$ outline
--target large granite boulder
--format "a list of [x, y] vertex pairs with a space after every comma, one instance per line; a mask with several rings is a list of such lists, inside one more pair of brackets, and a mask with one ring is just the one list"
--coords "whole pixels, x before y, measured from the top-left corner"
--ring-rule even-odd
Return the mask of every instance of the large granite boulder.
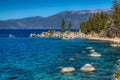
[[88, 56], [95, 57], [101, 57], [101, 54], [97, 53], [98, 52], [94, 52], [92, 53]]
[[75, 68], [73, 67], [64, 67], [59, 71], [62, 73], [70, 73], [75, 71]]
[[95, 71], [95, 69], [91, 64], [87, 64], [85, 65], [81, 68], [80, 69], [81, 72], [91, 72]]

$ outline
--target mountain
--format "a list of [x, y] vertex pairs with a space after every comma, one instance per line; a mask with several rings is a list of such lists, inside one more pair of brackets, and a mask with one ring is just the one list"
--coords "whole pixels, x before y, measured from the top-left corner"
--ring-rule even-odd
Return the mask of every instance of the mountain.
[[111, 10], [107, 9], [109, 10], [89, 10], [73, 11], [65, 11], [52, 16], [47, 17], [43, 17], [37, 16], [38, 17], [33, 17], [18, 19], [2, 20], [0, 22], [0, 29], [59, 29], [61, 25], [61, 21], [63, 18], [66, 22], [67, 25], [69, 20], [70, 21], [71, 21], [74, 28], [77, 27], [79, 27], [80, 23], [87, 20], [91, 17], [96, 13], [98, 13], [103, 12], [109, 14], [111, 13]]

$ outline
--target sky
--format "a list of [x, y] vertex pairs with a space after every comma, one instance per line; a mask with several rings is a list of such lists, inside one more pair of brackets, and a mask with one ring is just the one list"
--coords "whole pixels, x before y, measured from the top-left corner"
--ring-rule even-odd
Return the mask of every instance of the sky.
[[110, 9], [112, 6], [112, 0], [0, 0], [0, 20], [15, 19], [17, 19], [27, 17], [31, 17], [38, 16], [47, 17], [58, 13], [64, 11], [73, 10], [71, 11], [80, 10], [89, 10], [104, 9]]

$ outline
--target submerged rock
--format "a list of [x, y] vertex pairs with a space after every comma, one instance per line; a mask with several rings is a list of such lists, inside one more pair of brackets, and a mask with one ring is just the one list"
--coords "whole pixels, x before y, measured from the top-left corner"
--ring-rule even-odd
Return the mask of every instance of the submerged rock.
[[120, 44], [111, 44], [112, 47], [117, 48], [115, 47], [120, 47]]
[[64, 67], [59, 71], [62, 73], [70, 73], [75, 71], [75, 68], [73, 67]]
[[70, 58], [67, 60], [76, 60], [74, 58]]
[[93, 49], [91, 50], [89, 51], [91, 52], [95, 52], [95, 50]]
[[11, 77], [7, 80], [18, 80], [18, 77], [16, 76], [15, 77]]
[[64, 58], [58, 58], [58, 60], [64, 60]]
[[79, 56], [75, 57], [78, 58], [82, 58]]
[[86, 51], [82, 51], [82, 53], [86, 53]]
[[86, 47], [86, 49], [87, 49], [90, 50], [88, 49], [93, 49], [93, 47]]
[[62, 69], [63, 67], [64, 66], [59, 66], [55, 69]]
[[9, 34], [10, 39], [11, 38], [16, 37], [11, 34]]
[[81, 68], [80, 71], [83, 72], [91, 72], [95, 71], [95, 69], [91, 64], [87, 64]]
[[95, 57], [101, 57], [101, 54], [97, 53], [98, 52], [94, 52], [92, 53], [88, 56]]

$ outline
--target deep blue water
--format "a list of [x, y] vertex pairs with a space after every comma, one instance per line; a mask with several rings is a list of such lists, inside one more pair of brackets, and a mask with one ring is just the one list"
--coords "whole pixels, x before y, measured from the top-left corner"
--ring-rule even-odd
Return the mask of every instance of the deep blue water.
[[[112, 48], [108, 43], [104, 41], [86, 40], [82, 39], [70, 40], [62, 40], [58, 38], [39, 38], [19, 37], [12, 38], [6, 37], [0, 37], [0, 80], [112, 80], [113, 75], [116, 70], [116, 66], [117, 62], [120, 58], [120, 49], [116, 48]], [[87, 63], [91, 63], [96, 69], [96, 71], [92, 73], [84, 73], [80, 72], [80, 68]], [[103, 56], [99, 58], [92, 58], [87, 55], [91, 53], [89, 51], [85, 49], [87, 46], [91, 46], [92, 47]], [[70, 74], [61, 74], [59, 71], [61, 70], [58, 68], [62, 66], [65, 67], [71, 66], [76, 68], [76, 70], [74, 73]], [[73, 61], [69, 61], [68, 58], [75, 58], [75, 60]], [[65, 58], [62, 61], [58, 60], [58, 58]], [[86, 51], [86, 53], [82, 53], [82, 51]]]
[[[12, 34], [17, 37], [27, 37], [31, 34], [29, 33], [34, 33], [38, 34], [42, 32], [46, 32], [50, 29], [0, 29], [0, 37], [8, 37], [10, 33], [11, 34]], [[58, 31], [59, 31], [59, 29], [55, 29]]]
[[[50, 29], [0, 29], [0, 37], [8, 37], [9, 36], [9, 34], [11, 34], [17, 37], [28, 37], [31, 33], [35, 33], [38, 34], [43, 32], [47, 32], [48, 30], [50, 30]], [[60, 31], [60, 29], [51, 29], [51, 30]], [[75, 29], [72, 29], [71, 31], [76, 31]], [[77, 31], [78, 31], [78, 30]]]

